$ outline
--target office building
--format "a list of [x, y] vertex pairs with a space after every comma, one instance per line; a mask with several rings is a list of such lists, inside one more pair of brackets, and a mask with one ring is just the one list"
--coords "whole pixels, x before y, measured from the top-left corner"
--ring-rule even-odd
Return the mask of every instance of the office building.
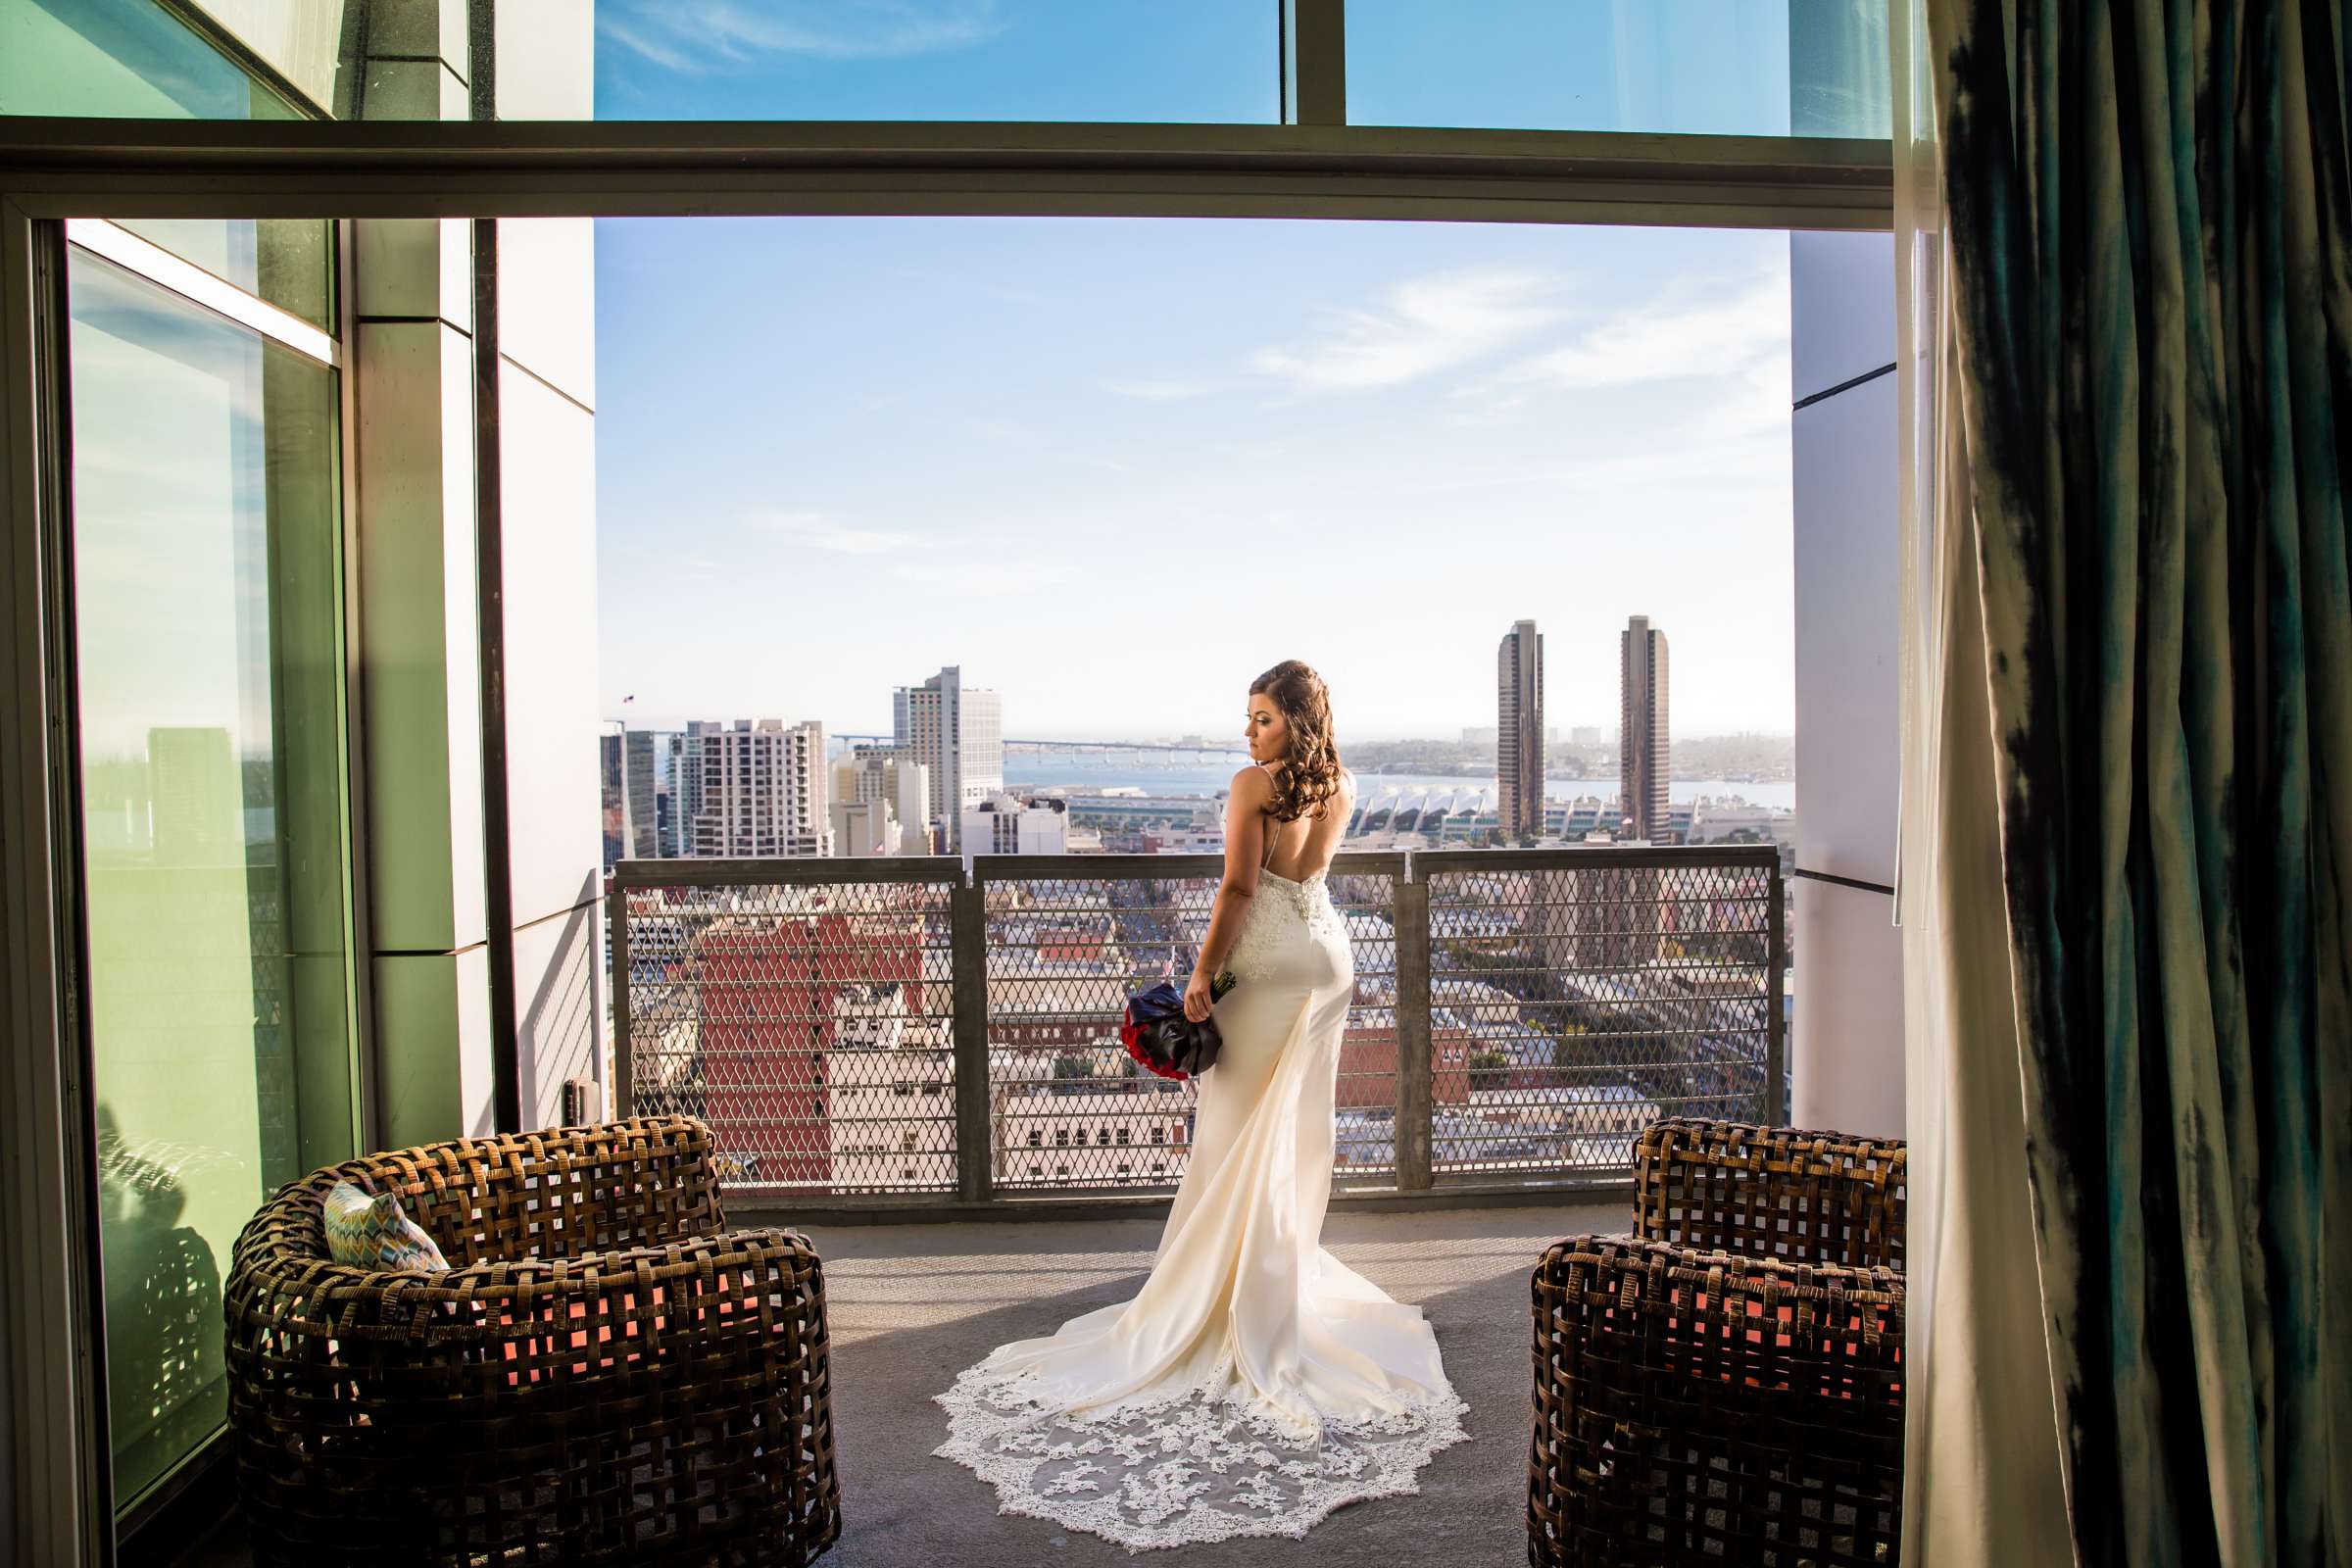
[[676, 794], [684, 751], [684, 738], [673, 731], [635, 730], [625, 732], [621, 809], [627, 855], [634, 858], [672, 858], [680, 854]]
[[625, 737], [620, 733], [610, 732], [599, 735], [600, 818], [602, 825], [602, 863], [607, 870], [626, 856], [628, 839], [626, 813], [625, 765]]
[[993, 689], [964, 687], [959, 666], [949, 665], [919, 685], [896, 688], [893, 701], [894, 743], [929, 771], [929, 816], [943, 823], [949, 840], [944, 849], [958, 854], [964, 810], [1004, 789], [1002, 720], [999, 697]]

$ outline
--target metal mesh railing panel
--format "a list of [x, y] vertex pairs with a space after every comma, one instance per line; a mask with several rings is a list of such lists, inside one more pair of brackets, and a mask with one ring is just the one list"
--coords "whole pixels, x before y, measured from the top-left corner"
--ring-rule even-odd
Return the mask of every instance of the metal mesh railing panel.
[[862, 1193], [951, 1193], [957, 1183], [949, 890], [938, 883], [862, 883], [630, 888], [625, 894], [627, 977], [617, 1001], [627, 1011], [630, 1080], [637, 1112], [694, 1114], [710, 1124], [720, 1177], [731, 1187]]
[[1190, 972], [1194, 950], [1184, 942], [1195, 921], [1204, 924], [1215, 884], [1195, 879], [1074, 877], [990, 881], [986, 887], [989, 1078], [994, 1184], [1003, 1192], [1172, 1186], [1181, 1179], [1192, 1135], [1196, 1098], [1192, 1085], [1159, 1078], [1132, 1060], [1118, 1038], [1127, 994], [1166, 975], [1180, 980]]
[[1335, 1082], [1335, 1184], [1343, 1189], [1378, 1178], [1377, 1185], [1388, 1186], [1396, 1167], [1397, 954], [1394, 878], [1384, 875], [1331, 875], [1326, 886], [1348, 933], [1355, 971], [1355, 989]]
[[[1106, 866], [1022, 856], [976, 864], [977, 886], [955, 888], [955, 864], [869, 865], [828, 882], [820, 863], [683, 861], [672, 883], [658, 863], [629, 862], [612, 912], [623, 1076], [634, 1111], [693, 1114], [711, 1124], [720, 1174], [730, 1188], [850, 1198], [1170, 1191], [1183, 1176], [1195, 1133], [1195, 1089], [1153, 1076], [1128, 1057], [1116, 1033], [1127, 994], [1144, 984], [1189, 974], [1212, 913], [1217, 880], [1197, 861], [1162, 873], [1137, 856]], [[1336, 864], [1328, 885], [1349, 934], [1357, 980], [1335, 1076], [1335, 1191], [1417, 1186], [1417, 1127], [1400, 1127], [1399, 1042], [1428, 1026], [1428, 1176], [1448, 1182], [1550, 1182], [1625, 1175], [1639, 1132], [1663, 1114], [1770, 1122], [1781, 1100], [1765, 1086], [1780, 1000], [1773, 862], [1759, 855], [1498, 851], [1493, 863], [1434, 855], [1400, 899], [1397, 856]], [[1399, 974], [1417, 975], [1418, 932], [1398, 929], [1427, 906], [1428, 990], [1402, 995]], [[961, 1043], [972, 1149], [958, 1147], [958, 980], [971, 1037]], [[958, 953], [984, 957], [984, 973], [957, 975]]]
[[[1118, 1039], [1127, 995], [1159, 979], [1189, 976], [1213, 911], [1216, 882], [1204, 877], [1073, 877], [996, 879], [986, 884], [989, 1073], [995, 1185], [1008, 1192], [1173, 1187], [1183, 1176], [1194, 1131], [1197, 1095], [1192, 1083], [1163, 1080], [1133, 1061]], [[1340, 1070], [1337, 1169], [1347, 1177], [1393, 1168], [1394, 1036], [1384, 1064], [1360, 1037], [1389, 1012], [1396, 962], [1387, 876], [1336, 878], [1332, 896], [1351, 930], [1358, 989]]]
[[1769, 967], [1771, 875], [1762, 865], [1685, 865], [1548, 869], [1439, 870], [1430, 875], [1433, 1172], [1543, 1177], [1625, 1170], [1638, 1133], [1662, 1114], [1765, 1120], [1764, 1071], [1779, 976]]

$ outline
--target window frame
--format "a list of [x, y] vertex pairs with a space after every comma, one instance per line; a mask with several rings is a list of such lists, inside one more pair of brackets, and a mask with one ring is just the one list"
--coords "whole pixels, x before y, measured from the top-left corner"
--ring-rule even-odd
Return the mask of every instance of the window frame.
[[[21, 1542], [35, 1561], [95, 1562], [114, 1538], [93, 1302], [97, 1199], [88, 1131], [68, 1108], [87, 1104], [87, 1043], [70, 977], [81, 966], [70, 857], [70, 754], [71, 626], [60, 624], [66, 438], [57, 405], [58, 296], [67, 219], [946, 216], [1266, 218], [1889, 231], [1895, 218], [1891, 140], [1360, 126], [1346, 120], [1343, 0], [1282, 0], [1283, 125], [969, 122], [381, 122], [0, 119], [0, 502], [8, 526], [7, 586], [0, 600], [0, 996], [8, 1216], [1, 1255]], [[350, 808], [355, 841], [366, 844], [366, 800], [355, 779]], [[353, 897], [366, 909], [363, 855], [355, 857]], [[345, 530], [359, 523], [346, 462]], [[358, 730], [357, 667], [346, 671]]]

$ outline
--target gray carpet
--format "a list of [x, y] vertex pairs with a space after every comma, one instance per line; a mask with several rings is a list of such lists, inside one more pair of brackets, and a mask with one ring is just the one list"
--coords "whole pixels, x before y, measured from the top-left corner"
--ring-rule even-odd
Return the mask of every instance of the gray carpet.
[[1142, 1553], [1041, 1520], [996, 1513], [996, 1492], [965, 1468], [929, 1453], [945, 1438], [945, 1411], [929, 1397], [1002, 1341], [1051, 1333], [1070, 1316], [1132, 1296], [1149, 1268], [1159, 1221], [809, 1228], [825, 1263], [833, 1325], [837, 1455], [845, 1520], [843, 1540], [823, 1561], [849, 1568], [1054, 1563], [1300, 1564], [1375, 1560], [1461, 1568], [1525, 1562], [1524, 1490], [1531, 1363], [1528, 1275], [1543, 1248], [1565, 1234], [1626, 1228], [1623, 1200], [1596, 1205], [1331, 1215], [1322, 1233], [1325, 1246], [1397, 1298], [1425, 1308], [1455, 1389], [1470, 1405], [1470, 1441], [1441, 1451], [1421, 1473], [1420, 1494], [1348, 1503], [1298, 1540], [1266, 1537]]

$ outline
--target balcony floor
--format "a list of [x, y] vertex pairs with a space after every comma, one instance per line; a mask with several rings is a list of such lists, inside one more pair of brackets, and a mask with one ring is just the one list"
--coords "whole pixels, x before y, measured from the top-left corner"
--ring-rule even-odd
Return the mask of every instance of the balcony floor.
[[[1151, 1556], [1041, 1520], [997, 1514], [995, 1491], [966, 1469], [929, 1452], [945, 1438], [945, 1411], [930, 1399], [962, 1368], [1006, 1340], [1050, 1334], [1070, 1316], [1133, 1296], [1149, 1269], [1162, 1222], [1152, 1219], [806, 1227], [824, 1259], [832, 1324], [836, 1456], [844, 1508], [844, 1538], [819, 1561], [829, 1568], [900, 1568], [906, 1564], [1120, 1563]], [[1186, 1564], [1334, 1563], [1376, 1555], [1396, 1565], [1522, 1560], [1530, 1356], [1528, 1276], [1543, 1249], [1566, 1234], [1626, 1230], [1631, 1215], [1622, 1197], [1593, 1204], [1332, 1215], [1323, 1229], [1324, 1245], [1396, 1298], [1426, 1309], [1456, 1391], [1470, 1403], [1469, 1440], [1436, 1455], [1422, 1473], [1420, 1494], [1353, 1502], [1328, 1516], [1302, 1543], [1282, 1538], [1248, 1539], [1185, 1547]], [[184, 1560], [207, 1568], [241, 1568], [248, 1560], [231, 1527]]]

